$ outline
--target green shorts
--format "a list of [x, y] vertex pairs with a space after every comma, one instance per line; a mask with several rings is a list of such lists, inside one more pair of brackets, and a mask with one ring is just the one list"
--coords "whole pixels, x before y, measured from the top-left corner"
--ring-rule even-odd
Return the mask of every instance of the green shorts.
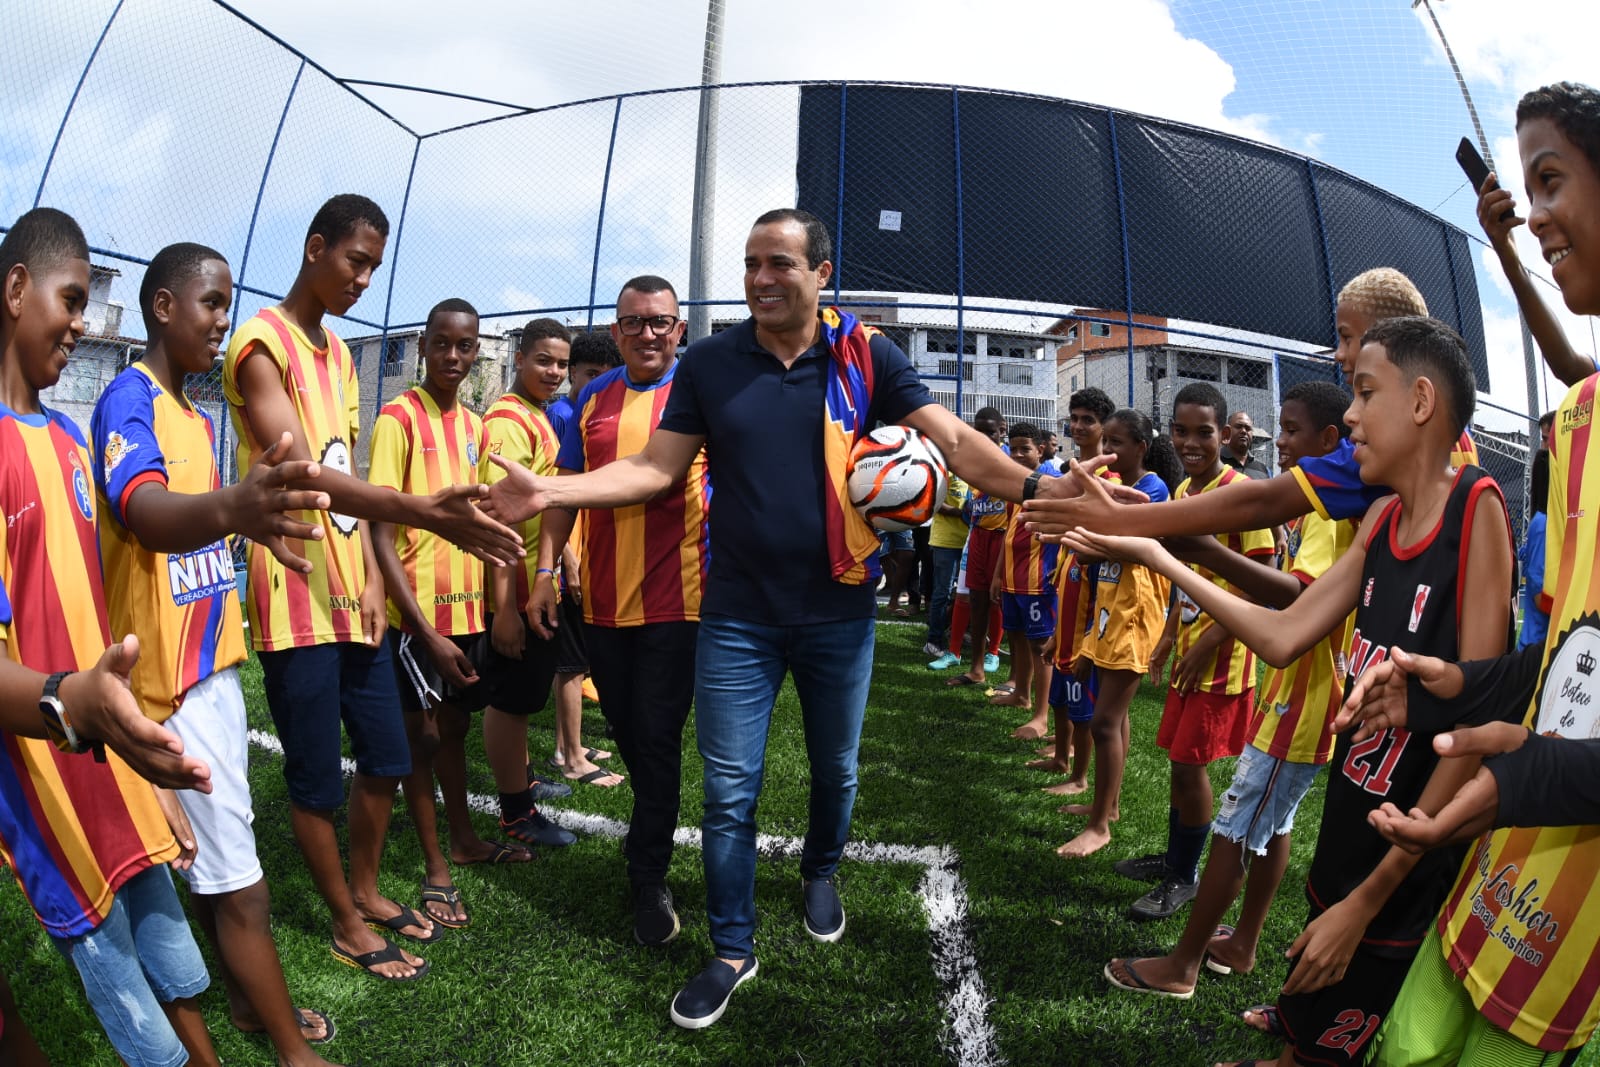
[[1421, 946], [1387, 1019], [1370, 1051], [1367, 1063], [1373, 1067], [1508, 1067], [1569, 1067], [1576, 1062], [1582, 1048], [1551, 1053], [1532, 1047], [1493, 1025], [1477, 1010], [1465, 988], [1445, 960], [1438, 929], [1434, 926]]

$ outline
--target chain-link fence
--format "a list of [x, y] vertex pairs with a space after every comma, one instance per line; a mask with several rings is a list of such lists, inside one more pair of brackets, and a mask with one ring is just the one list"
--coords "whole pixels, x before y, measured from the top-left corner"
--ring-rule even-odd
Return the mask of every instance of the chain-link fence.
[[[742, 250], [749, 225], [762, 210], [797, 203], [821, 215], [835, 235], [833, 297], [887, 331], [912, 357], [939, 399], [965, 416], [990, 403], [1012, 418], [1060, 427], [1068, 395], [1088, 384], [1161, 417], [1182, 383], [1208, 380], [1270, 433], [1283, 387], [1308, 376], [1331, 377], [1332, 296], [1346, 278], [1371, 265], [1396, 265], [1416, 279], [1437, 315], [1462, 329], [1486, 380], [1481, 315], [1465, 235], [1429, 214], [1310, 158], [1229, 136], [1098, 107], [1011, 93], [866, 83], [757, 84], [638, 93], [540, 109], [497, 104], [496, 116], [440, 130], [414, 129], [285, 43], [212, 0], [77, 0], [62, 6], [4, 5], [0, 31], [11, 55], [37, 57], [0, 81], [8, 128], [0, 138], [0, 223], [41, 202], [75, 214], [94, 247], [96, 315], [50, 401], [83, 420], [108, 378], [138, 352], [143, 331], [134, 306], [144, 263], [167, 242], [196, 239], [224, 251], [234, 268], [236, 322], [281, 298], [296, 272], [310, 215], [332, 193], [361, 191], [386, 208], [392, 225], [381, 273], [350, 315], [330, 322], [358, 357], [364, 420], [419, 376], [416, 341], [428, 308], [444, 297], [466, 297], [483, 313], [484, 351], [465, 395], [475, 407], [490, 403], [507, 381], [517, 326], [547, 314], [579, 328], [608, 324], [618, 287], [636, 273], [660, 274], [677, 284], [686, 307], [709, 308], [708, 330], [743, 319]], [[708, 161], [699, 178], [708, 287], [697, 291], [689, 277], [698, 160]], [[714, 154], [696, 143], [701, 91], [717, 94]]]

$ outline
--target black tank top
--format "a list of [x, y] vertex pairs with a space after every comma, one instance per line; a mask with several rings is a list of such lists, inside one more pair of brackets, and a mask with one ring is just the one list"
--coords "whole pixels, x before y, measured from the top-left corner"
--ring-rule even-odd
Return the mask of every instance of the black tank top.
[[[1458, 620], [1461, 610], [1462, 579], [1474, 508], [1486, 493], [1497, 499], [1488, 505], [1504, 507], [1498, 486], [1480, 467], [1465, 466], [1459, 470], [1440, 521], [1429, 535], [1408, 548], [1398, 544], [1396, 533], [1402, 510], [1398, 499], [1392, 500], [1365, 535], [1366, 553], [1350, 649], [1347, 688], [1362, 672], [1386, 659], [1391, 645], [1452, 661], [1458, 659]], [[1388, 852], [1390, 845], [1367, 824], [1367, 814], [1387, 801], [1406, 812], [1415, 805], [1437, 763], [1430, 737], [1392, 728], [1352, 745], [1350, 731], [1340, 735], [1333, 753], [1318, 842], [1306, 884], [1314, 915], [1343, 899], [1363, 882]], [[1427, 851], [1379, 911], [1361, 939], [1375, 954], [1412, 956], [1437, 913], [1464, 859], [1467, 844]]]

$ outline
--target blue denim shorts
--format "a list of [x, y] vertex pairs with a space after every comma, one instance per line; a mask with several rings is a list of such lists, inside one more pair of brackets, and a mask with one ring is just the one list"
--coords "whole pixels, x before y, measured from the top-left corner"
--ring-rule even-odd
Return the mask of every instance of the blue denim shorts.
[[1314, 781], [1322, 765], [1294, 763], [1271, 756], [1246, 743], [1236, 764], [1234, 778], [1225, 792], [1212, 828], [1214, 833], [1244, 846], [1257, 855], [1263, 855], [1272, 837], [1289, 833], [1299, 804]]
[[284, 751], [284, 775], [291, 803], [303, 810], [330, 811], [343, 805], [345, 792], [341, 762], [341, 721], [348, 732], [358, 771], [370, 777], [402, 777], [410, 772], [411, 761], [388, 642], [373, 648], [353, 642], [336, 642], [269, 652], [259, 652], [269, 710]]
[[172, 1067], [188, 1062], [188, 1056], [160, 1005], [198, 995], [209, 986], [209, 977], [165, 865], [156, 865], [134, 876], [116, 892], [110, 912], [97, 928], [74, 938], [50, 938], [57, 949], [77, 969], [91, 1007], [116, 1052], [129, 1067]]
[[913, 533], [911, 530], [893, 531], [877, 530], [880, 543], [880, 556], [896, 551], [914, 551]]

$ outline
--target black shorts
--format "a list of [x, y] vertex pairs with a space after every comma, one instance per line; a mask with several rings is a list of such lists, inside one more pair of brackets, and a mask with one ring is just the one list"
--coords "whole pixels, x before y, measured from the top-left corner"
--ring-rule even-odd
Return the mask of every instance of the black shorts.
[[559, 606], [559, 624], [554, 641], [556, 647], [555, 656], [555, 669], [558, 674], [586, 674], [590, 671], [584, 632], [583, 611], [571, 597], [561, 599]]
[[[529, 627], [524, 616], [524, 648], [521, 660], [508, 658], [495, 651], [491, 642], [486, 640], [486, 663], [480, 670], [481, 685], [485, 692], [484, 704], [510, 714], [531, 715], [541, 710], [548, 703], [557, 657], [557, 639], [545, 640]], [[492, 632], [493, 616], [490, 616], [486, 637]]]
[[464, 652], [479, 674], [479, 682], [462, 690], [446, 683], [425, 647], [415, 636], [390, 627], [388, 637], [401, 707], [405, 713], [411, 714], [446, 703], [467, 712], [479, 710], [487, 704], [483, 682], [484, 667], [488, 646], [488, 633], [446, 637], [457, 647]]
[[1363, 945], [1357, 947], [1341, 981], [1309, 994], [1280, 995], [1278, 1002], [1280, 1017], [1297, 1063], [1319, 1067], [1344, 1067], [1363, 1063], [1374, 1039], [1392, 1007], [1409, 970], [1414, 956], [1376, 955]]

